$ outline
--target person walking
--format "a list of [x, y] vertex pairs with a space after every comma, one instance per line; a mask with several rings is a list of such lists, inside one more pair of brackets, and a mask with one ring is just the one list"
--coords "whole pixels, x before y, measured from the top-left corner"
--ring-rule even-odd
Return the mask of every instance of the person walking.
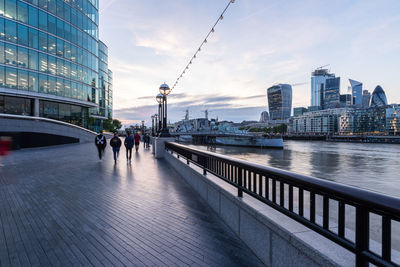
[[9, 152], [11, 149], [12, 140], [11, 137], [3, 136], [1, 136], [0, 139], [0, 167], [4, 166], [2, 163], [2, 159], [9, 154]]
[[110, 146], [112, 147], [114, 159], [114, 163], [116, 163], [119, 155], [120, 148], [122, 143], [120, 138], [118, 137], [117, 133], [114, 133], [114, 137], [110, 140]]
[[104, 152], [106, 145], [107, 147], [107, 142], [105, 136], [103, 134], [103, 130], [99, 133], [100, 134], [96, 136], [95, 140], [95, 144], [97, 148], [98, 152], [99, 159], [100, 161], [102, 160], [102, 156]]
[[138, 133], [137, 131], [134, 136], [134, 139], [136, 152], [138, 152], [140, 141], [141, 138], [139, 134]]
[[127, 136], [124, 141], [124, 144], [126, 148], [126, 157], [128, 162], [131, 162], [132, 154], [132, 150], [134, 143], [134, 139], [130, 132], [127, 132]]

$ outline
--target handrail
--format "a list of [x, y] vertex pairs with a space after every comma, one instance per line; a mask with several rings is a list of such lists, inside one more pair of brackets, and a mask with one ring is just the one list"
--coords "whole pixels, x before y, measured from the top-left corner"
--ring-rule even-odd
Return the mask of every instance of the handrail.
[[[274, 208], [354, 253], [356, 257], [356, 266], [367, 266], [369, 262], [379, 266], [399, 266], [398, 263], [394, 263], [391, 258], [392, 240], [391, 233], [392, 221], [400, 221], [400, 199], [359, 188], [321, 179], [303, 175], [246, 161], [215, 153], [197, 149], [169, 141], [165, 146], [166, 150], [186, 159], [188, 164], [193, 163], [203, 169], [203, 174], [211, 173], [232, 185], [238, 189], [238, 197], [243, 197], [243, 192], [257, 199]], [[381, 255], [369, 250], [370, 214], [380, 215], [382, 219], [382, 250]], [[355, 216], [355, 241], [349, 240], [345, 233], [346, 211], [347, 206], [354, 207], [356, 211]], [[334, 204], [333, 200], [337, 202], [338, 209], [337, 216], [338, 231], [334, 232], [330, 227], [330, 206]], [[322, 225], [316, 222], [316, 196], [322, 196]], [[305, 204], [309, 206], [309, 217], [305, 216]], [[296, 201], [294, 196], [297, 196], [297, 211], [295, 207]]]
[[41, 121], [54, 123], [70, 127], [77, 128], [77, 129], [85, 131], [91, 134], [97, 135], [97, 133], [83, 127], [79, 126], [69, 123], [57, 120], [41, 117], [30, 116], [18, 115], [8, 114], [0, 113], [0, 118], [2, 117], [8, 119], [14, 119], [33, 120], [37, 120]]

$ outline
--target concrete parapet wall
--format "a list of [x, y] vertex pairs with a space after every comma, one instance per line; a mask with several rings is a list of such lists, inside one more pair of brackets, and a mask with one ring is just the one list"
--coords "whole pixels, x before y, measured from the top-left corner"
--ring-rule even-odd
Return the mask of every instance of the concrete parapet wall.
[[2, 132], [19, 133], [23, 132], [38, 133], [55, 135], [69, 137], [79, 139], [80, 143], [94, 142], [94, 140], [96, 133], [88, 130], [84, 128], [70, 124], [47, 119], [43, 118], [35, 117], [30, 117], [10, 115], [0, 115], [0, 131]]
[[245, 194], [242, 198], [237, 197], [237, 189], [214, 176], [209, 174], [206, 176], [202, 174], [202, 170], [193, 164], [188, 165], [182, 160], [169, 153], [165, 153], [164, 159], [174, 167], [177, 171], [209, 205], [221, 218], [262, 261], [267, 266], [355, 266], [355, 255], [326, 238], [325, 238], [265, 204]]

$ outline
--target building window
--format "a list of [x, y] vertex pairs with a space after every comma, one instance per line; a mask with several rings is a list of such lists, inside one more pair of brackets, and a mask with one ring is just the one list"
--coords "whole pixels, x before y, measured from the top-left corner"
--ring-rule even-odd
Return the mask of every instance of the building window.
[[25, 115], [27, 116], [32, 115], [32, 107], [31, 100], [29, 99], [5, 96], [4, 99], [4, 113], [8, 114], [21, 115]]
[[29, 72], [29, 91], [36, 92], [38, 92], [39, 84], [38, 78], [38, 74], [37, 73]]
[[15, 65], [16, 67], [17, 63], [17, 49], [15, 45], [7, 44], [6, 43], [5, 50], [6, 59], [5, 62], [6, 64]]
[[13, 89], [17, 89], [17, 70], [12, 68], [6, 68], [6, 87], [9, 88]]
[[28, 66], [28, 49], [20, 47], [18, 47], [18, 66], [20, 67], [27, 68]]

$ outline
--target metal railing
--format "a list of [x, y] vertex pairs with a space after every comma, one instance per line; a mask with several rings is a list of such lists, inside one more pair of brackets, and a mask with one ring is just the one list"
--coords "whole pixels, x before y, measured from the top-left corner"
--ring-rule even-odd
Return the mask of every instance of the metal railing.
[[[366, 266], [370, 263], [380, 266], [399, 266], [399, 264], [392, 261], [392, 221], [400, 222], [400, 199], [337, 183], [273, 168], [218, 154], [193, 148], [176, 143], [165, 143], [166, 150], [186, 159], [188, 165], [191, 162], [203, 169], [203, 174], [211, 173], [237, 188], [239, 197], [243, 197], [243, 192], [261, 201], [350, 251], [356, 254], [356, 266]], [[381, 253], [374, 252], [370, 248], [370, 214], [381, 216]], [[355, 237], [351, 241], [346, 230], [346, 220], [351, 209], [355, 210], [355, 220], [354, 227]], [[333, 223], [329, 216], [335, 213], [337, 227], [333, 227]], [[322, 210], [321, 217], [315, 214]], [[337, 210], [332, 209], [332, 206], [337, 206]]]

